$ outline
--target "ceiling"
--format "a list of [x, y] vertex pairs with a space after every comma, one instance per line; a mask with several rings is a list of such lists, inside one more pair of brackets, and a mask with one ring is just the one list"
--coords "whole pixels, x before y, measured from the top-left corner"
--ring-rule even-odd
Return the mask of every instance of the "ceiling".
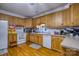
[[64, 6], [68, 3], [0, 3], [0, 9], [3, 10], [4, 10], [14, 13], [21, 15], [25, 17], [33, 17], [37, 15], [40, 15], [41, 14], [52, 10], [62, 6]]

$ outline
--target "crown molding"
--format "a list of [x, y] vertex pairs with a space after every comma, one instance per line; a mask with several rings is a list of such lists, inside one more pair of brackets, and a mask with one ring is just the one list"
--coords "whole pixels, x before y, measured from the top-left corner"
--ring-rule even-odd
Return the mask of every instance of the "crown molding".
[[65, 4], [67, 5], [63, 6], [57, 8], [44, 13], [34, 16], [31, 18], [36, 18], [42, 16], [52, 13], [59, 11], [64, 10], [70, 7], [71, 4]]
[[22, 18], [28, 18], [21, 15], [14, 13], [4, 10], [0, 9], [0, 13], [5, 14], [12, 16], [14, 16]]

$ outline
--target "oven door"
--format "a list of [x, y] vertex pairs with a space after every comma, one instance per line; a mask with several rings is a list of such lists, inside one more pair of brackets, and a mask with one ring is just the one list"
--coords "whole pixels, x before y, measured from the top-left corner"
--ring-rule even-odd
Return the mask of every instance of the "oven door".
[[17, 38], [17, 44], [20, 44], [26, 42], [26, 33], [18, 33]]

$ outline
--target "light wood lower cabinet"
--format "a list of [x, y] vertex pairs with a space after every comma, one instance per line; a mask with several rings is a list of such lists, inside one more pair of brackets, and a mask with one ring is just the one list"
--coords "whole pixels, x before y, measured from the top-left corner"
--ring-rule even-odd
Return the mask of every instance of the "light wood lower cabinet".
[[26, 42], [30, 41], [30, 33], [26, 33]]
[[30, 34], [30, 41], [34, 43], [36, 43], [42, 45], [43, 44], [43, 40], [42, 35], [38, 34]]
[[51, 48], [60, 52], [63, 52], [63, 47], [62, 49], [61, 43], [63, 38], [60, 36], [51, 36], [52, 42], [51, 40], [52, 44], [51, 42], [52, 45], [51, 46], [53, 47]]
[[17, 45], [17, 34], [15, 33], [8, 33], [8, 47], [12, 47]]
[[73, 49], [65, 48], [64, 47], [65, 53], [65, 55], [68, 56], [79, 56], [79, 51]]

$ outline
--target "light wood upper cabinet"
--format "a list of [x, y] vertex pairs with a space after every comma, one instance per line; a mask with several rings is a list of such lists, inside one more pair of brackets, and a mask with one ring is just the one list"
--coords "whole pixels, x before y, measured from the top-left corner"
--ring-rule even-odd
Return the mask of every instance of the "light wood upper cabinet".
[[63, 15], [63, 26], [79, 26], [79, 4], [73, 4], [67, 9], [62, 11], [63, 13], [62, 17]]
[[13, 25], [14, 24], [23, 26], [28, 27], [32, 27], [32, 19], [31, 18], [29, 19], [30, 18], [26, 19], [25, 17], [25, 19], [17, 17], [7, 15], [3, 14], [0, 13], [0, 19], [3, 20], [7, 20], [9, 24], [9, 25]]
[[71, 8], [69, 8], [67, 9], [62, 11], [62, 17], [63, 21], [62, 19], [63, 23], [63, 26], [73, 26], [73, 22], [71, 18]]
[[32, 19], [24, 19], [24, 26], [28, 28], [32, 27]]
[[55, 13], [47, 15], [47, 26], [50, 27], [57, 27], [62, 26], [62, 12], [55, 12]]
[[35, 26], [40, 25], [40, 18], [36, 18], [35, 21], [35, 25], [37, 25]]
[[40, 18], [34, 18], [32, 21], [32, 27], [37, 27], [35, 26], [40, 25]]
[[73, 21], [73, 26], [79, 26], [79, 4], [75, 3], [77, 4], [72, 4], [71, 7], [71, 18]]
[[47, 24], [45, 25], [48, 27], [57, 27], [62, 26], [62, 12], [57, 12], [55, 13], [46, 15], [42, 17], [41, 18], [41, 23]]
[[32, 21], [32, 27], [36, 27], [36, 20], [34, 18]]
[[60, 11], [55, 13], [54, 14], [54, 19], [55, 25], [54, 23], [55, 27], [63, 26], [62, 25], [62, 12]]
[[48, 16], [43, 16], [39, 17], [40, 19], [40, 24], [44, 24], [47, 25], [47, 18], [46, 17]]
[[39, 20], [35, 22], [38, 22], [36, 24], [40, 22], [41, 25], [42, 23], [46, 24], [47, 27], [53, 27], [51, 28], [56, 27], [69, 26], [79, 26], [79, 4], [72, 4], [69, 8], [64, 10], [60, 11], [50, 14], [44, 16], [38, 17], [40, 20], [36, 19]]
[[54, 21], [52, 14], [47, 15], [47, 19], [46, 17], [47, 21], [46, 23], [48, 27], [53, 27], [54, 25], [54, 23], [53, 19]]

